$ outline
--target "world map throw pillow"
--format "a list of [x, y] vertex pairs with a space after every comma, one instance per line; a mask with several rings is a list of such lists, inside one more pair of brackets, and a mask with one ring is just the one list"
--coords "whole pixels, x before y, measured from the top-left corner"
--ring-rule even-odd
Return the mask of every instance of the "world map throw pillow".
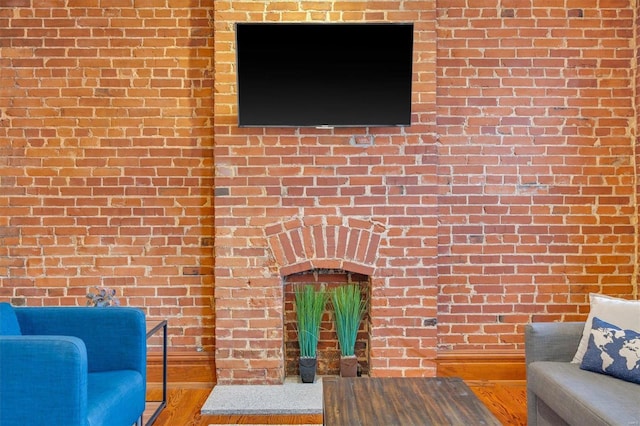
[[624, 329], [632, 329], [636, 330], [640, 325], [640, 301], [624, 299], [595, 293], [589, 293], [590, 307], [590, 311], [585, 323], [582, 336], [572, 362], [580, 365], [587, 348], [592, 326], [592, 320], [595, 317]]
[[594, 317], [592, 323], [588, 346], [580, 367], [582, 369], [609, 375], [627, 381], [640, 384], [640, 332], [632, 330], [625, 330]]

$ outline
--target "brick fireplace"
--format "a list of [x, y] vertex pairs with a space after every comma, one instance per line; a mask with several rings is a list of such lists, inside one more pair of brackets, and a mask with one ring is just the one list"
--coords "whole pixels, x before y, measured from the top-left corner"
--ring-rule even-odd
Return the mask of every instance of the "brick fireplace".
[[[435, 330], [434, 323], [416, 317], [420, 315], [435, 317], [435, 308], [424, 307], [429, 295], [417, 278], [385, 276], [381, 271], [391, 271], [388, 267], [380, 266], [390, 261], [387, 252], [389, 235], [389, 225], [378, 221], [349, 217], [309, 216], [302, 218], [296, 218], [263, 227], [266, 257], [262, 259], [262, 268], [257, 264], [252, 268], [229, 268], [229, 281], [237, 284], [224, 289], [216, 285], [217, 339], [216, 362], [218, 383], [253, 383], [270, 384], [281, 383], [285, 376], [295, 374], [296, 351], [291, 325], [291, 286], [295, 283], [324, 283], [330, 287], [343, 282], [358, 282], [370, 298], [369, 311], [359, 333], [357, 352], [364, 375], [377, 367], [381, 372], [390, 358], [397, 357], [399, 363], [406, 353], [405, 348], [386, 349], [384, 343], [398, 344], [398, 330], [415, 329], [407, 341], [422, 342]], [[323, 324], [324, 336], [319, 348], [319, 374], [336, 374], [338, 355], [330, 323], [326, 318]], [[263, 276], [240, 278], [233, 275], [251, 270], [264, 272]], [[380, 284], [388, 282], [396, 288], [380, 289]], [[393, 260], [392, 263], [411, 263], [412, 260]], [[393, 305], [412, 303], [414, 308]], [[420, 365], [421, 371], [429, 372], [428, 366]], [[401, 296], [407, 292], [411, 293], [410, 300]], [[425, 272], [421, 267], [415, 270]]]

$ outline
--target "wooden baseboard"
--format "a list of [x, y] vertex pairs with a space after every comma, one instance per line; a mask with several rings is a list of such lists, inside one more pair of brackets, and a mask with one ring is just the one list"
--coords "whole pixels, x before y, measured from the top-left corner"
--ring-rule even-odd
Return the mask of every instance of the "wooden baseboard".
[[526, 380], [525, 356], [523, 351], [510, 350], [490, 351], [483, 351], [455, 350], [457, 351], [442, 352], [438, 354], [436, 359], [437, 367], [437, 375], [444, 377], [460, 377], [465, 380], [472, 380], [481, 381], [486, 380], [513, 381]]
[[[186, 352], [172, 352], [167, 353], [167, 384], [187, 383], [196, 384], [199, 386], [213, 386], [215, 382], [215, 374], [214, 353]], [[149, 352], [147, 358], [147, 380], [150, 385], [154, 386], [162, 383], [162, 354], [158, 352]]]
[[[436, 359], [437, 369], [437, 375], [443, 377], [460, 377], [465, 380], [483, 381], [487, 380], [498, 381], [517, 381], [526, 379], [525, 358], [523, 351], [508, 350], [500, 351], [479, 351], [457, 350], [439, 353]], [[168, 361], [167, 383], [174, 384], [188, 383], [198, 386], [212, 386], [216, 383], [215, 370], [215, 359], [213, 353], [179, 352], [169, 352], [167, 357]], [[148, 354], [147, 371], [148, 383], [154, 386], [162, 383], [162, 353], [152, 352]]]

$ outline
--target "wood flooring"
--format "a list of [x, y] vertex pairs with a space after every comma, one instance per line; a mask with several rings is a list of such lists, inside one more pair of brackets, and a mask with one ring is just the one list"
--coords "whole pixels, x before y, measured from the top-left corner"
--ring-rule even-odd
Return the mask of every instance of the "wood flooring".
[[[198, 384], [182, 384], [177, 387], [173, 385], [168, 390], [168, 399], [167, 406], [156, 420], [153, 426], [206, 426], [213, 424], [322, 424], [322, 415], [294, 415], [262, 416], [250, 415], [201, 416], [200, 410], [211, 391], [210, 387], [199, 386]], [[466, 381], [467, 384], [478, 397], [504, 426], [526, 426], [526, 390], [524, 381]], [[148, 393], [148, 399], [161, 399], [161, 390], [151, 384]], [[146, 412], [144, 418], [149, 418]]]

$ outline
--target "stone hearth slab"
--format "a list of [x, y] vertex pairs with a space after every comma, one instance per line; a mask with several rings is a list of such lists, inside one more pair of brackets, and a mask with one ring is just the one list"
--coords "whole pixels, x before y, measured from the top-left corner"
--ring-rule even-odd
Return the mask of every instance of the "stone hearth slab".
[[298, 377], [286, 378], [284, 385], [216, 385], [213, 389], [201, 410], [201, 415], [233, 415], [244, 414], [248, 415], [303, 414], [322, 414], [322, 377], [317, 377], [315, 383], [302, 383]]

